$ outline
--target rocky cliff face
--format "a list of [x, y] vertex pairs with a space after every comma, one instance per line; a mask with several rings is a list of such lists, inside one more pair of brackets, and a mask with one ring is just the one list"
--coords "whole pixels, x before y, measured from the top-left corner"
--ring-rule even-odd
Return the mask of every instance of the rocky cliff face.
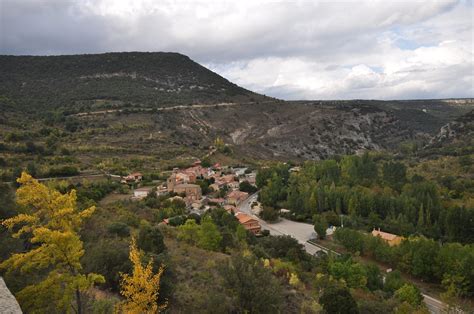
[[449, 123], [441, 127], [440, 131], [432, 138], [427, 146], [428, 148], [445, 146], [452, 145], [456, 146], [457, 145], [474, 146], [474, 109], [468, 113]]
[[[217, 136], [224, 138], [237, 152], [257, 158], [298, 159], [320, 159], [336, 154], [349, 154], [367, 150], [377, 150], [396, 147], [405, 140], [428, 140], [442, 126], [474, 108], [472, 99], [383, 101], [370, 100], [285, 102], [254, 93], [232, 83], [181, 54], [173, 53], [134, 53], [36, 57], [32, 56], [0, 56], [0, 131], [18, 131], [35, 134], [42, 129], [45, 123], [52, 127], [73, 132], [63, 141], [73, 149], [80, 149], [80, 159], [114, 157], [118, 154], [134, 156], [166, 155], [170, 158], [207, 150]], [[432, 144], [456, 138], [467, 122], [454, 122], [444, 127]], [[37, 130], [32, 130], [25, 117], [36, 124]], [[46, 140], [37, 138], [38, 143]]]
[[355, 153], [365, 150], [377, 150], [394, 147], [404, 140], [421, 137], [427, 137], [427, 134], [404, 127], [396, 116], [389, 112], [373, 106], [346, 106], [340, 107], [307, 103], [295, 103], [277, 102], [210, 108], [201, 108], [197, 110], [183, 110], [159, 113], [155, 118], [156, 123], [162, 126], [162, 132], [169, 132], [168, 136], [184, 145], [190, 145], [204, 142], [210, 144], [215, 137], [219, 136], [238, 150], [255, 157], [283, 159], [290, 158], [313, 159], [320, 159], [336, 154], [346, 154]]
[[22, 312], [20, 307], [14, 296], [11, 293], [5, 283], [2, 277], [0, 277], [0, 313], [5, 314], [21, 314]]

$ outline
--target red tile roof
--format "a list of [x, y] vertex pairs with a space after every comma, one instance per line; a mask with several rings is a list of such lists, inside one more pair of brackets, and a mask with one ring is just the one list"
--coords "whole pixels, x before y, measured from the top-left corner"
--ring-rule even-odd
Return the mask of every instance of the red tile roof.
[[235, 214], [235, 216], [239, 221], [242, 224], [244, 224], [252, 220], [254, 221], [258, 221], [257, 220], [246, 214], [241, 212], [239, 212]]

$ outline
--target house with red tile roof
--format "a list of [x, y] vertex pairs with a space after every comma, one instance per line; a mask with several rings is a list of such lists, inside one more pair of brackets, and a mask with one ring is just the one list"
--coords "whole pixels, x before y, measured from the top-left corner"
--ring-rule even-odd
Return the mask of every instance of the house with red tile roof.
[[221, 198], [209, 198], [208, 201], [208, 203], [212, 203], [217, 205], [220, 206], [224, 205], [225, 201], [225, 199]]
[[124, 177], [122, 177], [121, 183], [138, 183], [142, 181], [143, 177], [142, 173], [138, 172], [133, 172], [135, 173], [130, 173], [130, 174]]
[[235, 206], [231, 205], [224, 205], [223, 207], [228, 213], [233, 214], [237, 212], [237, 208]]
[[236, 190], [234, 190], [229, 193], [226, 198], [226, 203], [228, 204], [237, 206], [238, 205], [242, 202], [248, 198], [248, 194], [249, 193]]
[[255, 234], [259, 234], [261, 230], [261, 227], [258, 221], [250, 216], [246, 214], [241, 212], [237, 212], [235, 215], [241, 225], [247, 230]]

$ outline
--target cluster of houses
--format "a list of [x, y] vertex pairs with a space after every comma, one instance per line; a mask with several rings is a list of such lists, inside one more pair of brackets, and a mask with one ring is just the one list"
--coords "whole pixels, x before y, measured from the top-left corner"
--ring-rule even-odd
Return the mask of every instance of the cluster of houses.
[[[260, 233], [260, 226], [257, 220], [246, 214], [237, 211], [237, 207], [249, 197], [248, 193], [239, 190], [240, 182], [247, 181], [255, 186], [256, 172], [248, 172], [246, 168], [235, 168], [223, 167], [217, 163], [210, 167], [203, 167], [198, 159], [191, 167], [183, 169], [174, 168], [170, 176], [167, 178], [166, 183], [156, 187], [156, 195], [171, 194], [176, 194], [175, 198], [179, 198], [183, 200], [191, 211], [200, 213], [214, 207], [222, 207], [230, 213], [235, 214], [240, 223], [248, 230], [256, 234]], [[133, 198], [136, 199], [144, 199], [153, 189], [150, 187], [135, 188]], [[196, 183], [200, 179], [208, 179], [213, 183], [208, 186], [213, 191], [207, 196], [203, 196], [201, 186]], [[121, 179], [123, 183], [139, 183], [143, 177], [140, 173], [133, 173]], [[219, 197], [219, 192], [224, 188], [227, 192], [224, 197]]]

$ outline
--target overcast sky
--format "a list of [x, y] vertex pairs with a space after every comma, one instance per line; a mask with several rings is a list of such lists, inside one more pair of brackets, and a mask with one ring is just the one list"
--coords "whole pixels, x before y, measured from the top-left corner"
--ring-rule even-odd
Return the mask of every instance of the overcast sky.
[[37, 55], [93, 53], [119, 51], [171, 51], [183, 53], [232, 81], [251, 90], [284, 99], [394, 99], [474, 97], [474, 33], [473, 29], [474, 11], [473, 1], [293, 1], [221, 1], [93, 0], [0, 0], [0, 54]]

